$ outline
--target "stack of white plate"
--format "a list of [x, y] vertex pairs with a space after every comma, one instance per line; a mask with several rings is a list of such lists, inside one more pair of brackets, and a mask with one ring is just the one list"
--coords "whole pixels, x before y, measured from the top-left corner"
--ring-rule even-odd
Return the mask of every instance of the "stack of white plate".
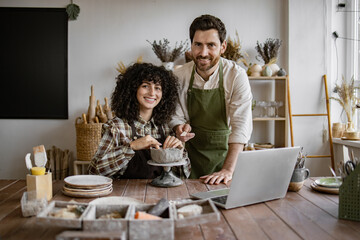
[[77, 175], [73, 176], [69, 176], [64, 179], [65, 184], [63, 187], [63, 193], [68, 196], [75, 197], [84, 197], [88, 198], [95, 197], [99, 197], [108, 195], [113, 191], [112, 184], [112, 179], [107, 177], [95, 175]]

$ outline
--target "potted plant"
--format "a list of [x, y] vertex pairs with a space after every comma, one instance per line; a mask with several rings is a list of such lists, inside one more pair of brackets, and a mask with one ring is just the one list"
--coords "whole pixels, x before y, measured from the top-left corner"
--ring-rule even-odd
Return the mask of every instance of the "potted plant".
[[160, 60], [165, 68], [168, 70], [172, 70], [174, 65], [174, 61], [180, 56], [186, 52], [188, 48], [188, 44], [187, 40], [183, 42], [182, 40], [178, 46], [178, 42], [176, 42], [175, 46], [172, 50], [169, 45], [170, 42], [165, 38], [164, 37], [162, 42], [162, 40], [156, 41], [155, 39], [151, 44], [151, 42], [147, 40], [147, 42], [149, 42], [152, 47], [152, 49], [156, 55]]
[[266, 76], [276, 76], [278, 71], [280, 70], [279, 66], [276, 64], [279, 51], [282, 41], [278, 39], [275, 39], [269, 38], [262, 44], [257, 41], [257, 44], [255, 48], [256, 49], [258, 53], [257, 60], [259, 60], [258, 57], [259, 55], [266, 65], [263, 66], [263, 75]]

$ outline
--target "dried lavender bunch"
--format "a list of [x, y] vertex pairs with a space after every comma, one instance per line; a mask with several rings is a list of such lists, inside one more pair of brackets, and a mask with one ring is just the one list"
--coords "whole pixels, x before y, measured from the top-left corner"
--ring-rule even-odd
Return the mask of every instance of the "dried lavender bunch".
[[[276, 62], [277, 57], [279, 52], [279, 49], [282, 43], [282, 41], [278, 39], [275, 39], [269, 38], [262, 44], [260, 44], [257, 40], [257, 44], [255, 48], [257, 51], [259, 55], [265, 63], [266, 64], [267, 64], [272, 60]], [[258, 57], [257, 60], [259, 60]]]
[[152, 44], [151, 42], [147, 40], [147, 42], [149, 42], [152, 47], [152, 49], [158, 58], [163, 62], [174, 62], [178, 57], [186, 52], [188, 48], [188, 44], [187, 40], [183, 42], [182, 40], [178, 46], [178, 42], [176, 42], [175, 47], [172, 51], [169, 45], [170, 42], [165, 38], [164, 38], [162, 42], [160, 39], [158, 43], [155, 39]]

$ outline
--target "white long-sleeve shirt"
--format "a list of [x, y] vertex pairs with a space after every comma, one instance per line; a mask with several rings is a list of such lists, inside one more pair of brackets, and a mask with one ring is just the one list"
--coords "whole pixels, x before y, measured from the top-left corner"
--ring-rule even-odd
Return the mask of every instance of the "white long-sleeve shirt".
[[[223, 75], [227, 118], [231, 131], [229, 138], [229, 143], [247, 143], [251, 137], [252, 129], [252, 112], [251, 108], [252, 102], [252, 93], [247, 75], [244, 69], [243, 69], [234, 62], [223, 58], [221, 58], [223, 65]], [[180, 87], [179, 96], [179, 103], [177, 107], [176, 112], [169, 125], [172, 128], [177, 125], [182, 124], [189, 121], [189, 117], [186, 103], [187, 101], [187, 91], [188, 89], [194, 62], [189, 62], [174, 70], [174, 74], [179, 78]], [[214, 73], [210, 76], [208, 81], [205, 81], [195, 70], [193, 87], [200, 89], [211, 89], [218, 88], [219, 82], [219, 68], [217, 68]]]

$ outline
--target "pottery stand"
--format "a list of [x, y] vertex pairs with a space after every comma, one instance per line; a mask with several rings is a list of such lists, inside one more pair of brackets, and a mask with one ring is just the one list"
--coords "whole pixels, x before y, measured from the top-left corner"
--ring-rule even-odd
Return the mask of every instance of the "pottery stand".
[[179, 177], [175, 176], [171, 169], [171, 167], [176, 166], [181, 166], [187, 163], [186, 162], [185, 160], [180, 161], [171, 163], [157, 163], [151, 160], [150, 159], [147, 163], [150, 165], [155, 166], [162, 166], [163, 168], [161, 175], [152, 180], [151, 184], [155, 186], [162, 187], [172, 187], [179, 186], [183, 184], [183, 182]]

